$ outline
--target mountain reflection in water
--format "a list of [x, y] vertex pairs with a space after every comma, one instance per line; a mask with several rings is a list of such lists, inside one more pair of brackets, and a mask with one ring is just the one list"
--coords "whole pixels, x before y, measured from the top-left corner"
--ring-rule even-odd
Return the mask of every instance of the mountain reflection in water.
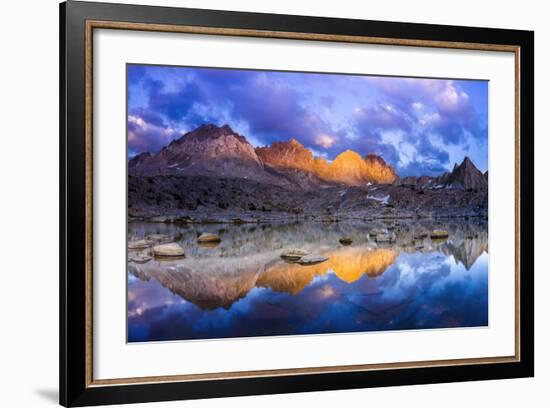
[[[390, 245], [377, 245], [367, 234], [374, 225], [343, 223], [307, 223], [279, 225], [182, 225], [142, 223], [129, 223], [129, 239], [136, 240], [153, 233], [161, 233], [174, 237], [186, 250], [186, 258], [171, 260], [154, 260], [141, 264], [128, 262], [128, 338], [129, 342], [260, 336], [455, 327], [487, 326], [488, 317], [488, 250], [487, 227], [485, 222], [432, 224], [413, 221], [388, 226], [396, 231], [397, 241]], [[279, 257], [282, 251], [289, 248], [300, 248], [329, 257], [327, 262], [306, 266], [286, 262]], [[220, 234], [222, 241], [218, 246], [199, 246], [195, 240], [202, 231]], [[449, 238], [441, 243], [428, 238], [418, 239], [419, 232], [429, 231], [434, 228], [443, 228], [449, 232]], [[338, 241], [342, 236], [351, 237], [354, 244], [343, 247]]]

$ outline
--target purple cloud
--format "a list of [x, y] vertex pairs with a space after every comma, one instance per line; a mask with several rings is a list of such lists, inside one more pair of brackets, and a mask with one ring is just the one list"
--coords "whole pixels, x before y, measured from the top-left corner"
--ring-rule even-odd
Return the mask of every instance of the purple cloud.
[[137, 110], [128, 115], [128, 137], [129, 155], [132, 156], [144, 151], [158, 151], [164, 146], [168, 144], [174, 139], [180, 136], [179, 132], [165, 125], [161, 118], [148, 112], [144, 113]]
[[449, 80], [296, 73], [267, 71], [128, 65], [129, 116], [128, 120], [129, 148], [130, 155], [146, 150], [156, 152], [175, 137], [204, 123], [228, 124], [248, 138], [254, 145], [268, 145], [275, 141], [295, 138], [318, 153], [332, 159], [344, 150], [351, 149], [363, 155], [377, 153], [395, 167], [400, 175], [415, 174], [434, 174], [452, 168], [453, 162], [468, 154], [483, 171], [487, 165], [487, 83], [480, 81], [459, 81]]

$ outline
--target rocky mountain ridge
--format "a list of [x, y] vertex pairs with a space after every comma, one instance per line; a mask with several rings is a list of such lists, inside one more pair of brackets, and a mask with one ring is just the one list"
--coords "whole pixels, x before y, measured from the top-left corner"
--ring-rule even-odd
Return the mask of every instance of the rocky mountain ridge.
[[422, 189], [461, 189], [475, 191], [487, 191], [488, 187], [488, 171], [482, 173], [472, 162], [467, 155], [461, 164], [455, 164], [452, 172], [446, 172], [439, 176], [422, 176], [418, 177], [414, 176], [410, 176], [398, 179], [394, 181], [394, 185], [405, 186], [409, 186]]
[[344, 151], [332, 161], [314, 157], [313, 153], [297, 141], [275, 142], [271, 146], [254, 148], [244, 137], [236, 133], [228, 126], [203, 125], [169, 144], [155, 155], [145, 152], [134, 157], [128, 163], [128, 214], [132, 219], [155, 220], [162, 222], [275, 222], [304, 219], [323, 221], [350, 219], [457, 217], [487, 217], [488, 204], [488, 173], [482, 174], [467, 157], [451, 171], [435, 177], [429, 176], [398, 178], [393, 168], [380, 157], [372, 154], [364, 157], [352, 151]]
[[311, 173], [323, 181], [356, 186], [363, 185], [367, 183], [384, 184], [394, 182], [397, 178], [395, 171], [379, 156], [370, 154], [363, 158], [356, 152], [347, 150], [340, 154], [331, 163], [322, 157], [314, 158], [312, 152], [294, 139], [287, 142], [275, 142], [271, 146], [256, 148], [257, 154], [264, 163], [275, 168], [300, 170]]
[[289, 189], [308, 190], [337, 185], [358, 186], [373, 184], [391, 184], [425, 189], [462, 188], [468, 190], [483, 191], [488, 189], [488, 172], [484, 173], [478, 170], [467, 156], [460, 165], [456, 164], [452, 172], [446, 172], [438, 176], [412, 176], [399, 178], [393, 168], [381, 157], [372, 153], [363, 157], [350, 149], [341, 153], [331, 162], [322, 157], [314, 157], [313, 152], [296, 140], [274, 142], [269, 146], [254, 148], [245, 137], [233, 131], [228, 124], [220, 127], [207, 123], [173, 141], [156, 154], [142, 152], [128, 161], [129, 174], [136, 176], [179, 175], [248, 179]]
[[221, 177], [240, 178], [247, 178], [261, 182], [288, 187], [318, 187], [323, 183], [351, 185], [357, 186], [369, 183], [381, 184], [394, 182], [397, 178], [395, 171], [379, 156], [370, 154], [363, 158], [357, 153], [349, 150], [342, 153], [331, 162], [321, 157], [315, 158], [312, 152], [296, 140], [275, 142], [270, 146], [254, 148], [245, 137], [233, 131], [230, 126], [226, 125], [220, 127], [209, 124], [203, 125], [175, 140], [155, 155], [147, 152], [141, 153], [129, 161], [129, 170], [132, 175], [175, 175], [179, 174], [192, 175], [217, 175]]

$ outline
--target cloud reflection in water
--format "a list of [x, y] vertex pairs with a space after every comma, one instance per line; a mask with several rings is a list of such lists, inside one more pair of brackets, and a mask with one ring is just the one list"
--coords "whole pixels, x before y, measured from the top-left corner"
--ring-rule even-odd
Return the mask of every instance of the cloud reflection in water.
[[367, 242], [348, 247], [324, 248], [321, 252], [329, 256], [329, 262], [311, 266], [290, 265], [279, 259], [277, 251], [268, 248], [263, 252], [235, 258], [206, 257], [164, 262], [151, 261], [137, 269], [129, 267], [128, 282], [128, 338], [130, 342], [325, 333], [486, 326], [488, 322], [488, 260], [486, 234], [480, 241], [464, 240], [457, 246], [450, 242], [421, 251], [399, 246], [384, 248], [374, 247]]

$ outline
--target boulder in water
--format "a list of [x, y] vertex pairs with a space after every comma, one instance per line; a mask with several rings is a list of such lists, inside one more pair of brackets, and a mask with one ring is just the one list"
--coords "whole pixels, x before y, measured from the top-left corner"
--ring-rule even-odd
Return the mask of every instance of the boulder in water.
[[284, 251], [281, 255], [282, 258], [288, 261], [296, 261], [300, 260], [304, 256], [308, 255], [307, 251], [305, 251], [301, 249], [289, 249]]
[[390, 233], [377, 234], [374, 240], [378, 243], [392, 243], [396, 241], [396, 237], [395, 233], [392, 232]]
[[198, 238], [198, 242], [201, 243], [218, 243], [222, 240], [221, 239], [218, 235], [211, 233], [202, 233]]
[[150, 218], [150, 222], [157, 223], [172, 223], [175, 221], [174, 217], [160, 216], [155, 216]]
[[129, 241], [128, 244], [128, 249], [134, 250], [138, 250], [145, 249], [151, 246], [153, 244], [148, 240], [139, 240], [135, 241]]
[[146, 237], [147, 239], [156, 243], [167, 243], [172, 241], [173, 240], [170, 236], [163, 234], [151, 234]]
[[378, 235], [384, 234], [388, 234], [388, 230], [384, 228], [372, 228], [374, 229], [370, 230], [369, 235], [375, 237]]
[[166, 244], [157, 245], [153, 247], [153, 253], [155, 256], [166, 257], [171, 257], [184, 256], [185, 252], [183, 248], [179, 244], [175, 243], [170, 243]]
[[440, 229], [436, 229], [431, 232], [430, 237], [433, 239], [444, 239], [448, 238], [449, 235], [447, 231], [445, 230]]
[[139, 264], [143, 264], [149, 262], [153, 258], [147, 255], [139, 254], [140, 255], [136, 255], [129, 258], [129, 261], [135, 263]]
[[298, 263], [302, 265], [311, 265], [318, 264], [324, 262], [328, 260], [328, 257], [323, 256], [318, 254], [312, 254], [310, 255], [306, 255], [302, 257], [298, 260]]

